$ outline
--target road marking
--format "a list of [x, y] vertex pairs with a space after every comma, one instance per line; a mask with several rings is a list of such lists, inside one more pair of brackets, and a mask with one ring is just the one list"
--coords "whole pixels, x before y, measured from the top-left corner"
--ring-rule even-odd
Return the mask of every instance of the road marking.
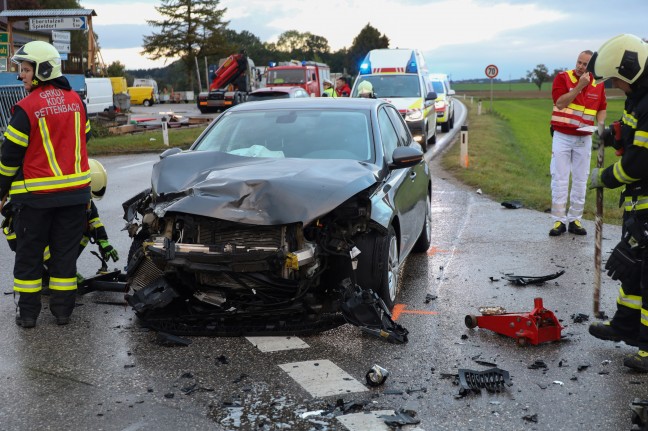
[[433, 256], [438, 253], [449, 253], [452, 251], [450, 250], [441, 249], [435, 246], [431, 246], [426, 252], [428, 256]]
[[261, 351], [264, 352], [270, 352], [288, 350], [309, 348], [310, 346], [298, 337], [293, 337], [285, 336], [287, 337], [273, 336], [250, 336], [246, 339]]
[[126, 169], [143, 165], [156, 163], [154, 162], [156, 161], [145, 161], [147, 162], [142, 162], [134, 164], [123, 166], [118, 167], [118, 169]]
[[308, 361], [289, 363], [279, 365], [284, 371], [314, 397], [319, 397], [367, 391], [366, 387], [332, 362], [328, 360], [317, 360], [315, 361]]
[[337, 417], [337, 420], [343, 424], [349, 431], [389, 431], [393, 428], [389, 427], [380, 416], [390, 416], [396, 413], [392, 410], [380, 410], [364, 413], [357, 413], [342, 415]]
[[436, 315], [439, 313], [434, 311], [420, 310], [406, 310], [407, 305], [403, 304], [395, 304], [392, 311], [392, 318], [395, 322], [399, 318], [401, 314], [413, 314], [432, 315]]

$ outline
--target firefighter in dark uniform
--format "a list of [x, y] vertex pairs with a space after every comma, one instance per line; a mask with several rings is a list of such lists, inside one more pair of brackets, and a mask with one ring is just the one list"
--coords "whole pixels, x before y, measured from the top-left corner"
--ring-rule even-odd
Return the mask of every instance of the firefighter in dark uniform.
[[595, 169], [590, 173], [589, 188], [614, 188], [625, 186], [620, 204], [624, 207], [622, 239], [612, 252], [606, 264], [606, 269], [612, 278], [621, 282], [617, 303], [617, 309], [611, 321], [592, 323], [589, 328], [590, 334], [600, 339], [614, 341], [622, 341], [639, 348], [638, 352], [625, 357], [623, 365], [641, 372], [648, 372], [648, 44], [635, 35], [624, 34], [615, 37], [604, 43], [591, 59], [587, 68], [598, 79], [611, 79], [615, 87], [624, 91], [627, 97], [622, 118], [601, 134], [603, 142], [616, 148], [621, 157], [616, 163], [604, 169]]
[[34, 327], [41, 310], [43, 251], [49, 245], [51, 256], [49, 266], [50, 276], [49, 285], [51, 292], [49, 307], [59, 325], [67, 324], [74, 309], [77, 285], [76, 261], [86, 219], [86, 209], [90, 199], [90, 175], [86, 147], [86, 135], [91, 130], [84, 104], [77, 93], [72, 90], [68, 81], [62, 74], [60, 55], [51, 44], [39, 40], [24, 44], [11, 59], [20, 67], [19, 77], [29, 94], [15, 105], [13, 115], [5, 132], [0, 157], [0, 194], [3, 203], [10, 197], [14, 211], [14, 223], [16, 235], [16, 251], [14, 269], [14, 291], [19, 294], [16, 323], [24, 328]]

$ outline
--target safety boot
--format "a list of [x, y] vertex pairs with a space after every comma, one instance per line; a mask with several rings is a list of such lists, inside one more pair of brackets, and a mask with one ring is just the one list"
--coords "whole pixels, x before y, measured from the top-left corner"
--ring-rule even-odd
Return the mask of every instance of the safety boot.
[[32, 328], [36, 326], [36, 319], [34, 318], [29, 318], [18, 315], [16, 315], [15, 320], [16, 324], [21, 327], [24, 328]]
[[648, 373], [648, 351], [639, 350], [636, 354], [628, 355], [625, 357], [623, 362], [625, 366], [642, 373]]
[[552, 236], [559, 236], [565, 232], [566, 232], [566, 228], [565, 224], [559, 221], [555, 221], [553, 228], [549, 231], [549, 235]]
[[[625, 335], [621, 333], [611, 326], [611, 321], [605, 321], [603, 322], [593, 322], [589, 327], [589, 333], [593, 336], [600, 339], [605, 340], [611, 341], [618, 342], [622, 341], [629, 345], [634, 346], [638, 346], [638, 340], [634, 337]], [[647, 365], [648, 367], [648, 360]]]
[[575, 220], [571, 222], [570, 222], [568, 226], [568, 232], [577, 235], [586, 235], [587, 233], [586, 229], [581, 224], [580, 220]]

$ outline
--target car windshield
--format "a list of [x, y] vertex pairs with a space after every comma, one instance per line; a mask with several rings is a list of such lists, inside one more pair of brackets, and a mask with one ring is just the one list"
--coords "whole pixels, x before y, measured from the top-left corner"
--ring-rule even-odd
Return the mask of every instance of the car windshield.
[[444, 94], [445, 92], [444, 86], [442, 82], [440, 81], [431, 81], [433, 86], [434, 91], [439, 95]]
[[348, 159], [362, 161], [372, 161], [374, 152], [369, 111], [318, 109], [306, 109], [292, 110], [276, 109], [245, 111], [226, 111], [192, 149], [196, 151], [218, 151], [246, 157], [255, 157], [321, 159]]
[[252, 93], [248, 95], [247, 101], [253, 101], [264, 100], [275, 99], [290, 98], [290, 94], [286, 92], [274, 91], [261, 91], [256, 93]]
[[[414, 74], [402, 75], [387, 74], [383, 75], [374, 75], [360, 76], [358, 79], [358, 84], [365, 80], [370, 82], [373, 88], [373, 92], [377, 97], [384, 98], [391, 98], [402, 97], [415, 98], [422, 97], [418, 76]], [[358, 97], [358, 85], [356, 85], [353, 91], [352, 97]]]

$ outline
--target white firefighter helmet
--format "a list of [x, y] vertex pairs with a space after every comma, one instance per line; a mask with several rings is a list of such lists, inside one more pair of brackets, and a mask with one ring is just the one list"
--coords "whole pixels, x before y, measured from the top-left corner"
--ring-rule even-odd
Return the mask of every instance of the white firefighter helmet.
[[632, 84], [643, 75], [646, 69], [646, 63], [648, 59], [648, 44], [638, 37], [630, 34], [621, 34], [605, 42], [598, 51], [594, 53], [588, 64], [588, 71], [592, 72], [595, 78], [603, 81], [610, 78], [617, 78], [626, 82]]
[[107, 174], [105, 169], [103, 165], [98, 161], [94, 159], [88, 159], [91, 175], [91, 192], [92, 198], [96, 200], [100, 200], [104, 195], [106, 191], [107, 183]]
[[33, 63], [35, 69], [34, 74], [37, 79], [41, 81], [48, 81], [62, 76], [60, 54], [54, 46], [44, 41], [32, 41], [24, 45], [13, 55], [11, 59], [14, 63], [19, 64], [23, 61], [27, 61]]

